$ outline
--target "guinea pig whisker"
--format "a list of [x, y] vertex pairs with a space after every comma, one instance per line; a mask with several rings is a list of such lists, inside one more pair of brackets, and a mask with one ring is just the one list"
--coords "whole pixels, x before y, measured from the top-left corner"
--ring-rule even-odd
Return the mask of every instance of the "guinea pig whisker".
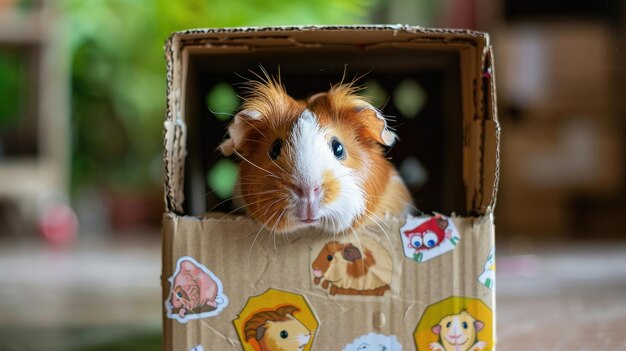
[[[396, 195], [397, 196], [390, 197], [395, 201], [402, 204], [406, 205], [412, 209], [417, 210], [415, 211], [421, 212], [412, 202], [402, 201], [402, 199]], [[382, 198], [385, 196], [381, 196], [369, 195], [367, 196], [378, 198]]]
[[359, 250], [362, 252], [364, 252], [363, 248], [358, 235], [354, 229], [354, 228], [351, 227], [350, 229], [353, 235], [357, 242]]
[[269, 174], [276, 176], [275, 174], [255, 164], [247, 159], [237, 151], [235, 150], [234, 149], [234, 153], [253, 166]]
[[257, 131], [266, 141], [269, 141], [269, 138], [257, 128], [249, 121], [248, 120], [247, 118], [243, 118], [242, 120]]
[[263, 214], [264, 215], [266, 215], [269, 209], [275, 204], [280, 201], [286, 200], [289, 199], [285, 196], [283, 197], [281, 197], [274, 201], [269, 205], [268, 205]]
[[286, 173], [289, 173], [287, 172], [275, 162], [276, 161], [270, 158], [271, 162], [282, 171]]
[[[216, 224], [218, 223], [227, 217], [235, 212], [240, 210], [249, 206], [250, 204], [246, 204], [244, 205], [239, 207], [227, 213], [215, 222]], [[264, 200], [260, 200], [260, 201], [252, 203], [251, 204], [255, 204]]]
[[[389, 246], [389, 248], [393, 250], [393, 245], [391, 240], [388, 234], [384, 228], [380, 225], [378, 221], [377, 221], [373, 218], [370, 215], [366, 214], [367, 217], [378, 226], [385, 235], [387, 239]], [[370, 213], [374, 216], [378, 218], [382, 221], [382, 219], [381, 219], [372, 212], [366, 209], [366, 211]]]
[[274, 239], [275, 258], [277, 260], [278, 260], [277, 253], [276, 238], [277, 234], [275, 231], [276, 227], [280, 221], [282, 217], [286, 212], [287, 208], [283, 209], [281, 213], [275, 222], [274, 225], [271, 230], [270, 233], [273, 233]]
[[[246, 195], [236, 195], [238, 196], [233, 196], [227, 199], [220, 202], [207, 211], [207, 212], [211, 212], [216, 208], [221, 205], [227, 202], [235, 199], [244, 197]], [[270, 191], [269, 191], [261, 193], [250, 194], [250, 196], [273, 193], [276, 192], [280, 192], [277, 190], [272, 190]]]
[[251, 261], [251, 254], [255, 244], [258, 238], [261, 233], [266, 227], [266, 226], [272, 219], [276, 214], [277, 212], [270, 216], [266, 222], [261, 225], [259, 230], [258, 231], [255, 235], [253, 241], [249, 250], [248, 257], [248, 266], [250, 265]]

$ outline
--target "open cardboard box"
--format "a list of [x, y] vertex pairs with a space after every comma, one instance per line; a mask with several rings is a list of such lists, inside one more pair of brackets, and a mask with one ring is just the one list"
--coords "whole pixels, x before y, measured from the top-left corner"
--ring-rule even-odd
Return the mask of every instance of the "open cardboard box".
[[[429, 350], [439, 344], [442, 349], [452, 350], [448, 340], [466, 340], [461, 350], [495, 349], [494, 238], [493, 211], [497, 189], [499, 128], [496, 115], [493, 63], [488, 36], [480, 32], [400, 26], [343, 26], [339, 27], [299, 27], [204, 29], [174, 33], [167, 42], [168, 78], [167, 120], [165, 124], [165, 197], [167, 212], [163, 218], [163, 261], [162, 272], [164, 340], [166, 350], [243, 350], [280, 349], [281, 344], [295, 350], [368, 350], [382, 344], [389, 350]], [[422, 188], [409, 186], [419, 209], [431, 213], [442, 213], [444, 217], [385, 218], [381, 225], [358, 228], [359, 243], [352, 235], [335, 237], [342, 244], [370, 248], [379, 261], [365, 278], [368, 289], [341, 289], [342, 269], [326, 268], [322, 280], [313, 270], [316, 260], [325, 257], [324, 248], [333, 238], [315, 231], [283, 236], [270, 235], [244, 216], [204, 213], [220, 201], [207, 194], [205, 179], [207, 170], [220, 158], [215, 150], [226, 134], [226, 124], [215, 119], [204, 105], [204, 97], [211, 88], [222, 81], [237, 87], [250, 70], [259, 72], [259, 64], [270, 70], [280, 67], [282, 81], [290, 95], [300, 99], [327, 89], [347, 72], [374, 80], [390, 92], [408, 78], [420, 83], [429, 98], [418, 118], [404, 118], [391, 103], [383, 108], [384, 114], [398, 117], [393, 126], [401, 140], [388, 152], [398, 167], [406, 159], [417, 158], [428, 171], [428, 181]], [[404, 232], [431, 223], [444, 223], [445, 239], [435, 248], [420, 251], [409, 247]], [[190, 278], [196, 283], [205, 303], [191, 304]], [[217, 209], [228, 211], [228, 203]], [[340, 277], [329, 278], [332, 270]]]

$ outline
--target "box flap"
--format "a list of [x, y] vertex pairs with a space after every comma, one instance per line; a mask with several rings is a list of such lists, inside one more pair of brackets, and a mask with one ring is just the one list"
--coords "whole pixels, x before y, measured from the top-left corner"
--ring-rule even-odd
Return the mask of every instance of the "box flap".
[[458, 51], [461, 59], [461, 77], [464, 130], [463, 151], [463, 180], [466, 188], [467, 212], [483, 215], [492, 210], [495, 203], [498, 167], [498, 151], [499, 127], [496, 116], [495, 101], [495, 84], [491, 51], [487, 34], [475, 31], [448, 29], [433, 29], [401, 25], [375, 25], [371, 26], [328, 26], [270, 27], [196, 29], [174, 33], [166, 43], [167, 69], [167, 119], [165, 125], [165, 201], [168, 212], [183, 214], [186, 146], [185, 107], [184, 102], [187, 63], [191, 55], [209, 55], [228, 52], [239, 52], [249, 54], [264, 52], [279, 52], [283, 50], [301, 50], [307, 48], [323, 48], [331, 50], [348, 46], [366, 50], [388, 46], [425, 50]]

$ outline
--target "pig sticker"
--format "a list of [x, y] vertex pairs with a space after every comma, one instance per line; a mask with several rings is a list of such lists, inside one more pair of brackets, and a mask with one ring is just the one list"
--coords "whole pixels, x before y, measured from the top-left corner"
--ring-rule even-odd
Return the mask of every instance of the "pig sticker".
[[417, 262], [422, 262], [426, 261], [450, 251], [459, 243], [460, 237], [459, 233], [452, 220], [438, 214], [433, 216], [410, 218], [407, 221], [400, 229], [400, 233], [403, 245], [403, 250], [406, 257]]
[[215, 316], [221, 312], [228, 304], [228, 300], [226, 296], [223, 292], [223, 287], [221, 282], [217, 276], [204, 266], [191, 257], [183, 256], [177, 262], [174, 274], [168, 279], [170, 283], [170, 293], [165, 302], [165, 306], [168, 318], [176, 320], [181, 323], [185, 323], [191, 320]]

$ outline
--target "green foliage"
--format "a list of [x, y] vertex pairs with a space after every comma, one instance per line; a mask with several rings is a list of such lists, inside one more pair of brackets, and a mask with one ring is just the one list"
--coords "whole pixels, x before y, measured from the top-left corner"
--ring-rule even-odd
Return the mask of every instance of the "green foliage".
[[[72, 87], [74, 140], [73, 184], [98, 183], [105, 186], [137, 189], [160, 184], [160, 176], [150, 177], [153, 161], [161, 157], [162, 137], [162, 123], [165, 111], [165, 62], [163, 58], [163, 44], [170, 32], [191, 28], [233, 26], [356, 23], [362, 21], [373, 0], [257, 0], [251, 1], [215, 0], [174, 1], [170, 0], [60, 0], [57, 5], [64, 15], [72, 58]], [[233, 104], [223, 102], [221, 106]]]
[[24, 88], [24, 84], [26, 80], [25, 68], [21, 57], [15, 53], [7, 52], [0, 52], [0, 130], [4, 128], [9, 128], [18, 122], [20, 115], [23, 102]]

